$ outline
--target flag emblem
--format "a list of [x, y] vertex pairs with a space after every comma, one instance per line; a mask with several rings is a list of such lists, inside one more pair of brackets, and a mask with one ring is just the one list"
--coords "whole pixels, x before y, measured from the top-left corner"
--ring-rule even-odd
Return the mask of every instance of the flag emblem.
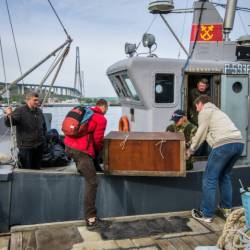
[[213, 37], [214, 26], [212, 25], [201, 25], [200, 37], [204, 40], [207, 41], [211, 40]]
[[192, 29], [190, 41], [193, 42], [197, 39], [198, 42], [216, 42], [214, 41], [220, 42], [223, 40], [222, 31], [222, 24], [201, 24], [200, 26], [196, 24], [192, 24]]

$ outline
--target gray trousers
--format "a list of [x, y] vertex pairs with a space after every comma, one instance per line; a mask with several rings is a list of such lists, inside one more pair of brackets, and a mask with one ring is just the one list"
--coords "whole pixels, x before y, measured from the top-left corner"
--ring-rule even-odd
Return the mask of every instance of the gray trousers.
[[85, 182], [84, 203], [84, 207], [85, 219], [87, 219], [91, 217], [95, 217], [97, 213], [95, 205], [96, 196], [98, 183], [97, 182], [96, 172], [93, 160], [89, 155], [83, 152], [67, 147], [66, 146], [66, 151], [69, 156], [75, 161], [78, 172], [85, 178]]

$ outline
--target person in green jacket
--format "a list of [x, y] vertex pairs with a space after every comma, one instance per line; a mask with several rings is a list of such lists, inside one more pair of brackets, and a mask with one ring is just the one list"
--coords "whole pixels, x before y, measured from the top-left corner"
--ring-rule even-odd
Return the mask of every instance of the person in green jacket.
[[[186, 148], [189, 148], [191, 144], [191, 140], [192, 138], [195, 134], [197, 130], [197, 128], [195, 125], [188, 121], [187, 116], [186, 116], [184, 111], [182, 110], [176, 110], [173, 114], [171, 118], [172, 121], [174, 121], [174, 123], [170, 125], [166, 128], [166, 131], [173, 132], [179, 132], [184, 134], [186, 144]], [[187, 170], [191, 170], [193, 167], [193, 160], [191, 157], [190, 159], [186, 161], [186, 168]]]
[[198, 125], [198, 113], [195, 106], [194, 102], [199, 96], [204, 95], [210, 95], [209, 87], [209, 83], [207, 79], [205, 78], [201, 78], [197, 83], [197, 87], [191, 90], [189, 101], [190, 109], [190, 120], [193, 124]]

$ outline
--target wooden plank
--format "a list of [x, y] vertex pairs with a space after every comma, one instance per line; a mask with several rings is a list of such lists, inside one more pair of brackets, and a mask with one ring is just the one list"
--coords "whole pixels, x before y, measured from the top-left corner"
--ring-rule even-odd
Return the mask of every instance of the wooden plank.
[[22, 234], [22, 248], [25, 249], [27, 248], [31, 235], [33, 232], [34, 231], [24, 231]]
[[22, 233], [20, 232], [16, 232], [18, 233], [12, 233], [11, 235], [10, 250], [22, 250]]
[[62, 227], [73, 226], [82, 226], [86, 225], [85, 221], [83, 220], [75, 220], [77, 221], [73, 221], [55, 222], [48, 223], [36, 224], [31, 225], [17, 226], [11, 227], [11, 233], [19, 232], [34, 231], [32, 230], [42, 229], [58, 227], [58, 228]]
[[208, 228], [213, 232], [221, 232], [223, 229], [225, 224], [225, 220], [222, 219], [217, 216], [215, 216], [212, 223], [207, 223], [200, 221], [200, 223], [201, 223]]
[[215, 245], [216, 245], [220, 236], [215, 233], [216, 234], [208, 234], [207, 237], [210, 238], [210, 239], [214, 246]]
[[194, 236], [195, 240], [197, 240], [201, 246], [212, 246], [214, 245], [214, 241], [210, 240], [212, 239], [210, 238], [206, 235], [198, 235]]
[[177, 248], [171, 243], [167, 240], [157, 240], [156, 242], [158, 246], [162, 249], [171, 250], [178, 250], [178, 248]]
[[8, 250], [9, 248], [10, 236], [6, 234], [4, 235], [6, 236], [1, 235], [0, 238], [0, 250]]
[[173, 239], [169, 239], [169, 242], [173, 245], [179, 250], [193, 250], [193, 248], [189, 246], [186, 242], [181, 239], [183, 238], [171, 238]]
[[190, 236], [186, 236], [181, 238], [182, 240], [183, 241], [190, 247], [193, 249], [199, 245], [199, 242], [194, 238], [196, 237]]
[[109, 157], [108, 159], [109, 152], [108, 154], [109, 150], [108, 151], [109, 147], [109, 140], [104, 140], [104, 149], [103, 147], [104, 155], [104, 171], [108, 171], [109, 167]]
[[160, 176], [185, 177], [186, 175], [186, 173], [185, 172], [175, 171], [139, 171], [134, 170], [130, 171], [124, 170], [108, 170], [108, 165], [105, 166], [106, 171], [105, 174], [121, 176]]
[[141, 247], [147, 247], [155, 245], [155, 241], [152, 238], [148, 237], [146, 238], [142, 238], [132, 239], [132, 241], [136, 247], [140, 248]]
[[186, 159], [185, 161], [186, 155], [185, 157], [186, 152], [186, 148], [185, 141], [180, 141], [180, 173], [182, 176], [186, 176]]
[[117, 244], [119, 248], [124, 249], [129, 249], [134, 248], [137, 246], [130, 240], [132, 239], [125, 239], [123, 240], [115, 240], [116, 245]]
[[131, 140], [175, 140], [175, 141], [178, 140], [185, 141], [185, 137], [184, 137], [183, 133], [163, 132], [124, 132], [116, 131], [112, 131], [105, 136], [105, 140], [123, 140], [127, 137]]

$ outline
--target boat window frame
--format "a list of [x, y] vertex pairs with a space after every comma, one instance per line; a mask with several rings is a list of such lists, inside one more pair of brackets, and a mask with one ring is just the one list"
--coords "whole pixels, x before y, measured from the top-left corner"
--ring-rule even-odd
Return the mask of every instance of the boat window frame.
[[[177, 104], [177, 92], [176, 94], [177, 88], [177, 72], [169, 71], [165, 72], [163, 71], [155, 71], [153, 72], [152, 73], [152, 102], [154, 107], [175, 107]], [[159, 103], [155, 101], [156, 95], [155, 91], [156, 77], [157, 74], [168, 75], [173, 75], [173, 102], [169, 103]]]
[[[122, 102], [130, 104], [136, 104], [143, 105], [141, 95], [140, 97], [140, 93], [134, 83], [129, 74], [128, 70], [121, 70], [123, 71], [119, 71], [109, 74], [108, 75], [108, 76], [117, 94], [121, 101]], [[136, 93], [137, 95], [137, 99], [135, 96], [132, 92], [127, 83], [124, 76], [127, 76], [133, 87], [133, 89]], [[117, 90], [116, 89], [117, 86], [118, 88], [122, 94], [119, 94]]]

